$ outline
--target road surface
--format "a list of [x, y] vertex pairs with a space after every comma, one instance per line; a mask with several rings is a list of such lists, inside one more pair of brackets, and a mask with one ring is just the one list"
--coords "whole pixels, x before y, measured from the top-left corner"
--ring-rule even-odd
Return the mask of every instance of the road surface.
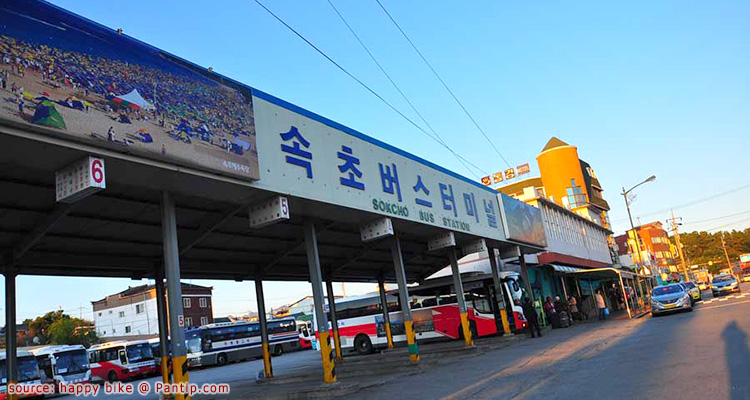
[[[508, 347], [432, 368], [423, 373], [389, 379], [384, 385], [363, 389], [353, 396], [359, 399], [406, 398], [411, 400], [422, 399], [598, 399], [695, 399], [704, 398], [742, 400], [750, 399], [750, 354], [748, 336], [750, 329], [750, 284], [743, 284], [741, 294], [712, 299], [709, 291], [703, 293], [704, 300], [697, 305], [694, 311], [655, 317], [647, 316], [639, 319], [588, 323], [565, 329], [548, 331], [541, 339], [523, 339]], [[262, 368], [262, 360], [191, 371], [190, 382], [199, 384], [210, 383], [248, 384]], [[320, 367], [319, 353], [312, 351], [287, 354], [273, 359], [277, 377]], [[117, 400], [135, 398], [127, 395], [102, 396], [97, 397]], [[230, 396], [196, 396], [196, 398], [236, 398]], [[145, 380], [153, 385], [159, 377]], [[138, 398], [146, 399], [159, 398], [152, 395]]]

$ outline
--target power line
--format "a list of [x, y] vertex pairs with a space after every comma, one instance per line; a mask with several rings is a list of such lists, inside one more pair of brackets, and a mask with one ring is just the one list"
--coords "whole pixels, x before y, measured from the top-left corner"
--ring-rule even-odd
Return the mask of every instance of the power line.
[[396, 27], [423, 61], [441, 83], [446, 90], [473, 123], [475, 126], [481, 133], [494, 150], [510, 169], [511, 168], [510, 164], [500, 152], [496, 146], [458, 98], [423, 55], [412, 41], [379, 0], [375, 0]]
[[[672, 209], [676, 210], [688, 207], [708, 201], [712, 200], [716, 198], [731, 194], [745, 189], [750, 188], [750, 184], [746, 184], [741, 186], [713, 195], [702, 198], [685, 203], [675, 206], [656, 211], [643, 214], [640, 214], [641, 217], [649, 216], [663, 213], [668, 211]], [[627, 221], [627, 218], [614, 220], [613, 222], [620, 222]]]
[[[257, 4], [283, 25], [306, 43], [340, 70], [385, 104], [400, 116], [419, 130], [449, 150], [452, 151], [451, 149], [409, 118], [363, 82], [352, 74], [306, 38], [269, 9], [259, 0], [254, 0]], [[481, 169], [472, 163], [467, 161], [470, 164], [481, 171]]]
[[707, 232], [709, 232], [717, 230], [730, 226], [735, 225], [739, 223], [746, 222], [750, 221], [750, 218], [745, 218], [747, 219], [738, 220], [727, 224], [704, 230]]
[[[395, 82], [392, 78], [353, 29], [342, 14], [335, 6], [331, 0], [327, 0], [329, 4], [350, 32], [389, 81], [405, 101], [428, 128], [435, 136], [456, 158], [463, 166], [473, 174], [474, 173], [468, 166], [461, 156], [448, 147], [445, 141], [436, 131], [423, 116]], [[475, 175], [478, 179], [480, 177]]]
[[747, 211], [744, 211], [732, 214], [725, 215], [717, 217], [706, 219], [695, 221], [691, 221], [683, 223], [682, 225], [686, 225], [695, 224], [712, 221], [723, 219], [740, 215], [748, 213], [750, 213], [750, 210], [745, 210]]

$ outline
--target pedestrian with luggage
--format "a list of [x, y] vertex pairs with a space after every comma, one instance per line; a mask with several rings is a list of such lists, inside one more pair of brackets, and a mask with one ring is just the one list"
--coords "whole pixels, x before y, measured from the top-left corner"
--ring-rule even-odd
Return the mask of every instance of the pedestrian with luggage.
[[604, 299], [602, 293], [601, 289], [599, 289], [596, 293], [595, 298], [598, 311], [599, 319], [600, 320], [605, 320], [606, 318], [606, 307], [607, 307]]

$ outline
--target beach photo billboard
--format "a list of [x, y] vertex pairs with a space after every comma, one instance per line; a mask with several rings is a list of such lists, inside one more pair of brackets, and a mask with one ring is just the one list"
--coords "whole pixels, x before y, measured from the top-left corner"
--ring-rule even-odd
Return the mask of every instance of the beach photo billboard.
[[499, 192], [497, 196], [500, 204], [502, 219], [507, 237], [505, 239], [540, 247], [547, 247], [547, 242], [540, 208], [530, 205]]
[[251, 89], [165, 52], [44, 2], [11, 0], [0, 3], [0, 122], [108, 149], [250, 180], [259, 180], [255, 125]]

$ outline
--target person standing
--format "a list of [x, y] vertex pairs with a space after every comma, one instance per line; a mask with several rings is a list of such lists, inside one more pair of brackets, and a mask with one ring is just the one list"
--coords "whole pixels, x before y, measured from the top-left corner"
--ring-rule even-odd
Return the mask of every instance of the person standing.
[[606, 311], [606, 304], [600, 288], [596, 293], [595, 298], [599, 315], [599, 320], [605, 320], [606, 318], [605, 309]]
[[536, 337], [540, 337], [542, 336], [539, 325], [538, 318], [535, 307], [531, 301], [528, 297], [524, 297], [522, 302], [522, 306], [523, 312], [528, 324], [528, 328], [531, 339], [535, 337], [535, 331], [536, 333]]
[[115, 141], [116, 141], [114, 128], [111, 126], [108, 131], [108, 141], [114, 142]]

